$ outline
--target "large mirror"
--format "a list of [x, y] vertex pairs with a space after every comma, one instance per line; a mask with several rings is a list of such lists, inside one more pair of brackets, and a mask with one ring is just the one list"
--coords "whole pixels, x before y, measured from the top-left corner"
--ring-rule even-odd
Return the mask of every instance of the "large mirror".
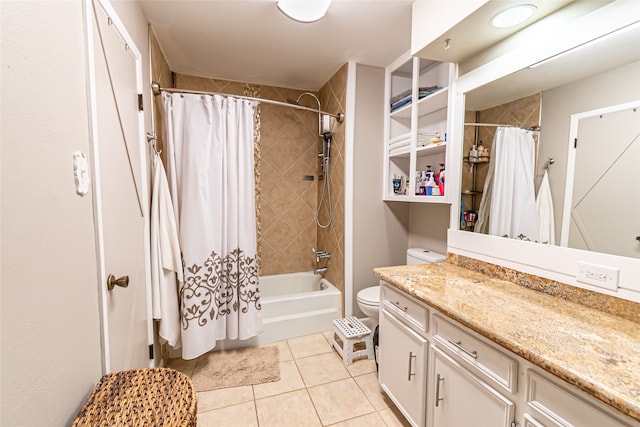
[[[537, 231], [508, 233], [501, 231], [496, 235], [549, 244], [640, 259], [640, 26], [636, 23], [543, 63], [538, 63], [465, 93], [465, 120], [461, 185], [460, 230], [489, 233], [486, 221], [510, 222], [511, 218], [498, 218], [501, 213], [521, 210], [529, 218], [535, 218]], [[513, 198], [499, 206], [514, 205], [497, 213], [490, 210], [492, 198], [501, 197], [494, 183], [505, 176], [504, 163], [508, 155], [512, 161], [531, 161], [531, 166], [511, 165], [515, 182], [520, 179], [529, 183], [519, 187], [510, 182], [508, 190]], [[511, 155], [502, 149], [497, 125], [509, 125], [522, 131], [524, 139], [532, 141], [530, 147]]]

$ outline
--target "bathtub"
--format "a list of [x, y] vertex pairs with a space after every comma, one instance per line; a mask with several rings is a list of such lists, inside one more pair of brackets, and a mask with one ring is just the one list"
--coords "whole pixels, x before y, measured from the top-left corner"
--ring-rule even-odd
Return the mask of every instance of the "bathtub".
[[226, 340], [218, 341], [215, 349], [219, 350], [267, 344], [286, 339], [327, 331], [331, 330], [333, 320], [341, 317], [341, 292], [325, 279], [310, 272], [304, 272], [265, 276], [260, 277], [260, 292], [263, 322], [263, 332], [256, 337], [246, 340]]

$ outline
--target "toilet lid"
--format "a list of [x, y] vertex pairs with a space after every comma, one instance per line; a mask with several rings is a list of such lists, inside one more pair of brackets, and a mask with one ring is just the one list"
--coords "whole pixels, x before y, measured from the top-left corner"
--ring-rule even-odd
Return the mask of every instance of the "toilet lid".
[[380, 301], [380, 286], [374, 286], [363, 289], [357, 293], [357, 299], [368, 304], [379, 305]]

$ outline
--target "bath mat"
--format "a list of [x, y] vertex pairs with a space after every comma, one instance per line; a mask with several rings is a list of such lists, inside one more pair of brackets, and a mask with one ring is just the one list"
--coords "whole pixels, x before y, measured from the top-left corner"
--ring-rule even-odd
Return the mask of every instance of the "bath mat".
[[213, 351], [202, 356], [198, 359], [192, 378], [195, 387], [198, 392], [238, 386], [259, 384], [263, 383], [280, 381], [279, 349], [275, 346], [265, 346], [263, 347], [252, 347], [221, 351]]

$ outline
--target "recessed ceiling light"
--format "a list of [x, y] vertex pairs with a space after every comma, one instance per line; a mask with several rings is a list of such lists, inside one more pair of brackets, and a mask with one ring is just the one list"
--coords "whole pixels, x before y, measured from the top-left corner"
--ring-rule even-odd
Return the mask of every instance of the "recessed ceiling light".
[[277, 3], [278, 8], [287, 16], [299, 22], [314, 22], [324, 17], [329, 7], [332, 0], [279, 0]]
[[523, 4], [510, 7], [496, 14], [490, 21], [491, 25], [497, 28], [508, 28], [523, 23], [533, 15], [537, 9], [536, 6], [529, 4]]

